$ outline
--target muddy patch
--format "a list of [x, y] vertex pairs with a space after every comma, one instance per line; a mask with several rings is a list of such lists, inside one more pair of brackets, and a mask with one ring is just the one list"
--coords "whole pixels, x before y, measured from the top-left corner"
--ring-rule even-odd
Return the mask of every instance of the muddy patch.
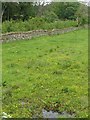
[[44, 109], [42, 109], [42, 114], [43, 118], [75, 118], [75, 114], [72, 114], [72, 115], [68, 113], [65, 111], [60, 113], [56, 112], [49, 110], [51, 111], [48, 111]]

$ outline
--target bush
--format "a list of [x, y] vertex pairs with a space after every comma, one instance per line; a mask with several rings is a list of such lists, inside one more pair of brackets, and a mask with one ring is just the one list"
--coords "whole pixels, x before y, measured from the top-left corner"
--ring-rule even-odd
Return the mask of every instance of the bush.
[[88, 18], [82, 17], [81, 20], [81, 24], [79, 25], [84, 25], [88, 23]]
[[3, 22], [2, 27], [2, 31], [3, 33], [10, 32], [16, 32], [17, 30], [17, 32], [21, 31], [25, 31], [25, 29], [26, 31], [25, 26], [23, 21], [18, 21], [10, 20], [12, 21], [7, 21]]
[[[34, 30], [45, 29], [43, 30], [47, 29], [45, 30], [54, 29], [61, 29], [69, 27], [76, 26], [77, 22], [76, 24], [76, 21], [70, 20], [63, 21], [59, 20], [55, 21], [56, 20], [46, 20], [46, 18], [42, 17], [36, 17], [32, 18], [28, 18], [30, 19], [27, 21], [22, 22], [24, 21], [16, 21], [12, 20], [3, 22], [2, 25], [2, 31], [3, 33], [10, 32], [18, 32], [27, 31]], [[54, 22], [49, 22], [52, 21]]]
[[47, 22], [53, 22], [57, 20], [58, 20], [58, 16], [53, 12], [46, 12], [44, 16], [44, 18], [46, 21]]

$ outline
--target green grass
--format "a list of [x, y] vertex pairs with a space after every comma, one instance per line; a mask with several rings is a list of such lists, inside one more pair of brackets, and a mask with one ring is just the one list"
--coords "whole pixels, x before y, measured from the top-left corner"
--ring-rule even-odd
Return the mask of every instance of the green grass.
[[34, 115], [39, 116], [37, 117], [42, 117], [41, 110], [44, 108], [48, 110], [58, 111], [59, 112], [66, 111], [69, 113], [75, 113], [75, 116], [78, 117], [84, 118], [88, 116], [88, 37], [87, 39], [88, 33], [86, 29], [76, 31], [60, 35], [52, 36], [46, 36], [30, 39], [32, 40], [17, 41], [9, 43], [4, 43], [2, 47], [3, 49], [3, 84], [3, 111], [9, 114], [13, 117], [18, 118], [31, 117]]

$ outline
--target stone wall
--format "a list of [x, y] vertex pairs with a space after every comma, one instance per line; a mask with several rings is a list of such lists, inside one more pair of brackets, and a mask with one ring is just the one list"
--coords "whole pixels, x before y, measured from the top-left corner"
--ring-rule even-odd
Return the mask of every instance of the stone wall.
[[36, 30], [25, 32], [12, 32], [4, 34], [2, 34], [2, 36], [0, 40], [0, 41], [4, 42], [8, 42], [18, 40], [30, 39], [35, 37], [49, 35], [54, 35], [66, 33], [68, 32], [77, 30], [81, 28], [82, 27], [72, 27], [70, 28], [60, 29], [46, 30]]

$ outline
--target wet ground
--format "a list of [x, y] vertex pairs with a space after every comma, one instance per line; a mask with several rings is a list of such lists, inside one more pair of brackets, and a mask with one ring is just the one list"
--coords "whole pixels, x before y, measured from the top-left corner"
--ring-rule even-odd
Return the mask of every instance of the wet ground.
[[68, 113], [65, 111], [61, 113], [56, 112], [52, 111], [48, 111], [44, 109], [42, 109], [42, 112], [43, 118], [74, 118], [75, 116], [73, 113], [72, 115]]

